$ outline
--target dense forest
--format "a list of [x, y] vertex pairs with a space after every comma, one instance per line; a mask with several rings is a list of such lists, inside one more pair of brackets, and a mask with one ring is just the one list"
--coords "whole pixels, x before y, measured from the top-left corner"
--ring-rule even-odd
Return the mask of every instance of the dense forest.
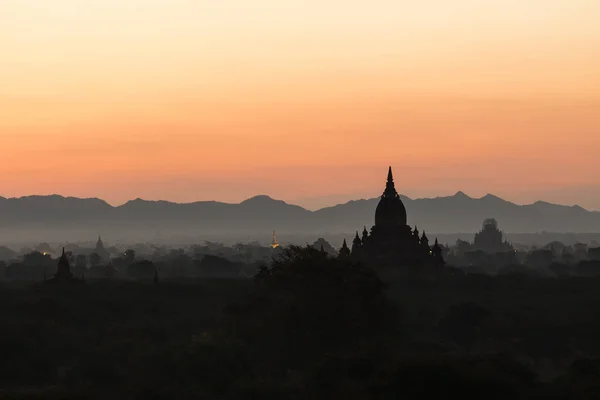
[[600, 321], [600, 279], [588, 277], [536, 277], [516, 272], [494, 276], [460, 273], [449, 267], [433, 275], [403, 274], [398, 271], [378, 271], [348, 260], [330, 258], [314, 248], [289, 247], [274, 262], [262, 267], [254, 279], [206, 279], [89, 280], [80, 285], [2, 282], [0, 288], [0, 308], [3, 321], [0, 339], [0, 397], [4, 399], [138, 398], [149, 399], [345, 398], [368, 399], [426, 398], [547, 399], [599, 398], [600, 394]]

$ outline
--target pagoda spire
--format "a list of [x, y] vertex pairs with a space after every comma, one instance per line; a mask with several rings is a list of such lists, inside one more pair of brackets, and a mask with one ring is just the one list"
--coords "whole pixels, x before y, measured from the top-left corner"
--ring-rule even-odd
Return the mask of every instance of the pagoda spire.
[[350, 250], [347, 245], [346, 239], [344, 239], [342, 247], [339, 252], [339, 258], [348, 258], [351, 254]]
[[55, 273], [55, 278], [64, 279], [70, 279], [72, 278], [72, 274], [70, 271], [70, 267], [68, 259], [65, 252], [65, 248], [63, 246], [62, 253], [62, 254], [58, 261], [58, 265], [56, 275]]
[[390, 165], [388, 172], [386, 186], [385, 190], [383, 194], [383, 197], [391, 198], [395, 198], [398, 197], [398, 194], [395, 188], [395, 187], [392, 170], [391, 166]]
[[445, 262], [443, 258], [443, 252], [441, 246], [439, 245], [437, 237], [436, 237], [434, 246], [432, 247], [431, 251], [434, 261], [437, 266], [442, 266], [446, 263]]
[[356, 235], [353, 241], [352, 247], [351, 251], [352, 255], [357, 255], [357, 252], [360, 251], [360, 250], [363, 245], [363, 244], [360, 238], [359, 233], [360, 232], [356, 231]]
[[366, 226], [365, 226], [362, 233], [362, 240], [363, 244], [365, 244], [369, 236], [369, 232], [367, 231]]
[[428, 251], [429, 249], [429, 240], [424, 230], [420, 241], [423, 246], [427, 248]]

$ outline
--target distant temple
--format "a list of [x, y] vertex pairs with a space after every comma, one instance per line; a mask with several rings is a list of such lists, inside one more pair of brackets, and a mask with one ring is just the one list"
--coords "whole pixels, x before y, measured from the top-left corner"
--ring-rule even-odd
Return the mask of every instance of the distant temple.
[[71, 271], [70, 264], [66, 254], [64, 247], [62, 250], [62, 254], [58, 261], [57, 271], [53, 277], [45, 282], [52, 283], [83, 283], [84, 279], [82, 275], [81, 280], [74, 277]]
[[511, 252], [514, 250], [511, 244], [510, 244], [505, 240], [503, 240], [503, 234], [498, 227], [497, 220], [490, 218], [485, 220], [481, 231], [475, 234], [474, 241], [472, 248], [477, 251], [477, 250], [492, 254], [507, 252]]
[[272, 243], [270, 247], [273, 249], [274, 249], [280, 246], [277, 241], [276, 237], [276, 233], [277, 232], [273, 231], [273, 236]]
[[58, 263], [57, 271], [54, 278], [60, 280], [68, 280], [73, 278], [73, 276], [70, 269], [70, 265], [67, 257], [63, 248], [61, 257], [59, 258]]
[[109, 261], [110, 257], [109, 253], [106, 249], [102, 240], [100, 236], [99, 236], [96, 244], [94, 252], [99, 255], [102, 260], [105, 261]]
[[318, 249], [327, 254], [331, 257], [335, 257], [339, 255], [339, 251], [334, 248], [330, 243], [323, 238], [319, 238], [310, 246], [316, 249]]
[[413, 231], [407, 224], [407, 214], [406, 209], [395, 188], [391, 166], [388, 172], [386, 187], [375, 212], [375, 224], [371, 229], [370, 235], [365, 226], [361, 238], [357, 230], [350, 252], [345, 242], [340, 254], [345, 256], [349, 252], [353, 258], [383, 265], [396, 265], [411, 266], [434, 265], [440, 266], [444, 264], [441, 248], [436, 240], [434, 245], [430, 247], [428, 238], [425, 233], [420, 236], [416, 226]]

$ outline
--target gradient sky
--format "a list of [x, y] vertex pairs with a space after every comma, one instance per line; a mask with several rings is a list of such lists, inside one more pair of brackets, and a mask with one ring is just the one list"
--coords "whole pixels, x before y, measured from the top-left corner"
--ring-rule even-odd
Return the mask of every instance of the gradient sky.
[[251, 0], [0, 0], [0, 195], [7, 197], [49, 193], [103, 198], [115, 205], [136, 197], [177, 201], [216, 200], [236, 202], [256, 194], [266, 194], [313, 208], [357, 198], [378, 196], [383, 189], [388, 164], [394, 167], [398, 190], [411, 197], [449, 195], [461, 190], [477, 198], [489, 192], [521, 204], [542, 199], [600, 210], [600, 2], [596, 0]]

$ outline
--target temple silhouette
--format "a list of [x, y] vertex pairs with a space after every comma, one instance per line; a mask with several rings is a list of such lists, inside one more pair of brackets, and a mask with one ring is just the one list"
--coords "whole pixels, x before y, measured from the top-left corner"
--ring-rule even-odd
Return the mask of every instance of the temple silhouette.
[[96, 244], [94, 252], [99, 256], [100, 256], [101, 260], [105, 261], [110, 261], [110, 255], [108, 251], [106, 249], [102, 240], [100, 236], [99, 236]]
[[370, 232], [364, 227], [361, 238], [357, 231], [350, 251], [345, 240], [339, 256], [349, 256], [357, 260], [384, 265], [417, 266], [442, 266], [444, 262], [441, 249], [436, 238], [434, 245], [430, 246], [428, 238], [424, 231], [421, 237], [416, 226], [413, 230], [407, 223], [407, 214], [406, 209], [396, 190], [391, 167], [389, 167], [386, 186], [375, 212], [375, 223]]
[[65, 251], [64, 247], [63, 247], [61, 256], [58, 260], [57, 270], [55, 274], [52, 278], [44, 281], [47, 283], [57, 284], [61, 284], [84, 283], [84, 278], [82, 274], [81, 279], [77, 279], [73, 274], [71, 270], [70, 264]]
[[508, 241], [503, 239], [503, 233], [498, 227], [497, 219], [489, 218], [483, 222], [482, 230], [476, 234], [474, 238], [473, 249], [492, 254], [506, 252], [513, 252], [514, 250], [512, 246]]

